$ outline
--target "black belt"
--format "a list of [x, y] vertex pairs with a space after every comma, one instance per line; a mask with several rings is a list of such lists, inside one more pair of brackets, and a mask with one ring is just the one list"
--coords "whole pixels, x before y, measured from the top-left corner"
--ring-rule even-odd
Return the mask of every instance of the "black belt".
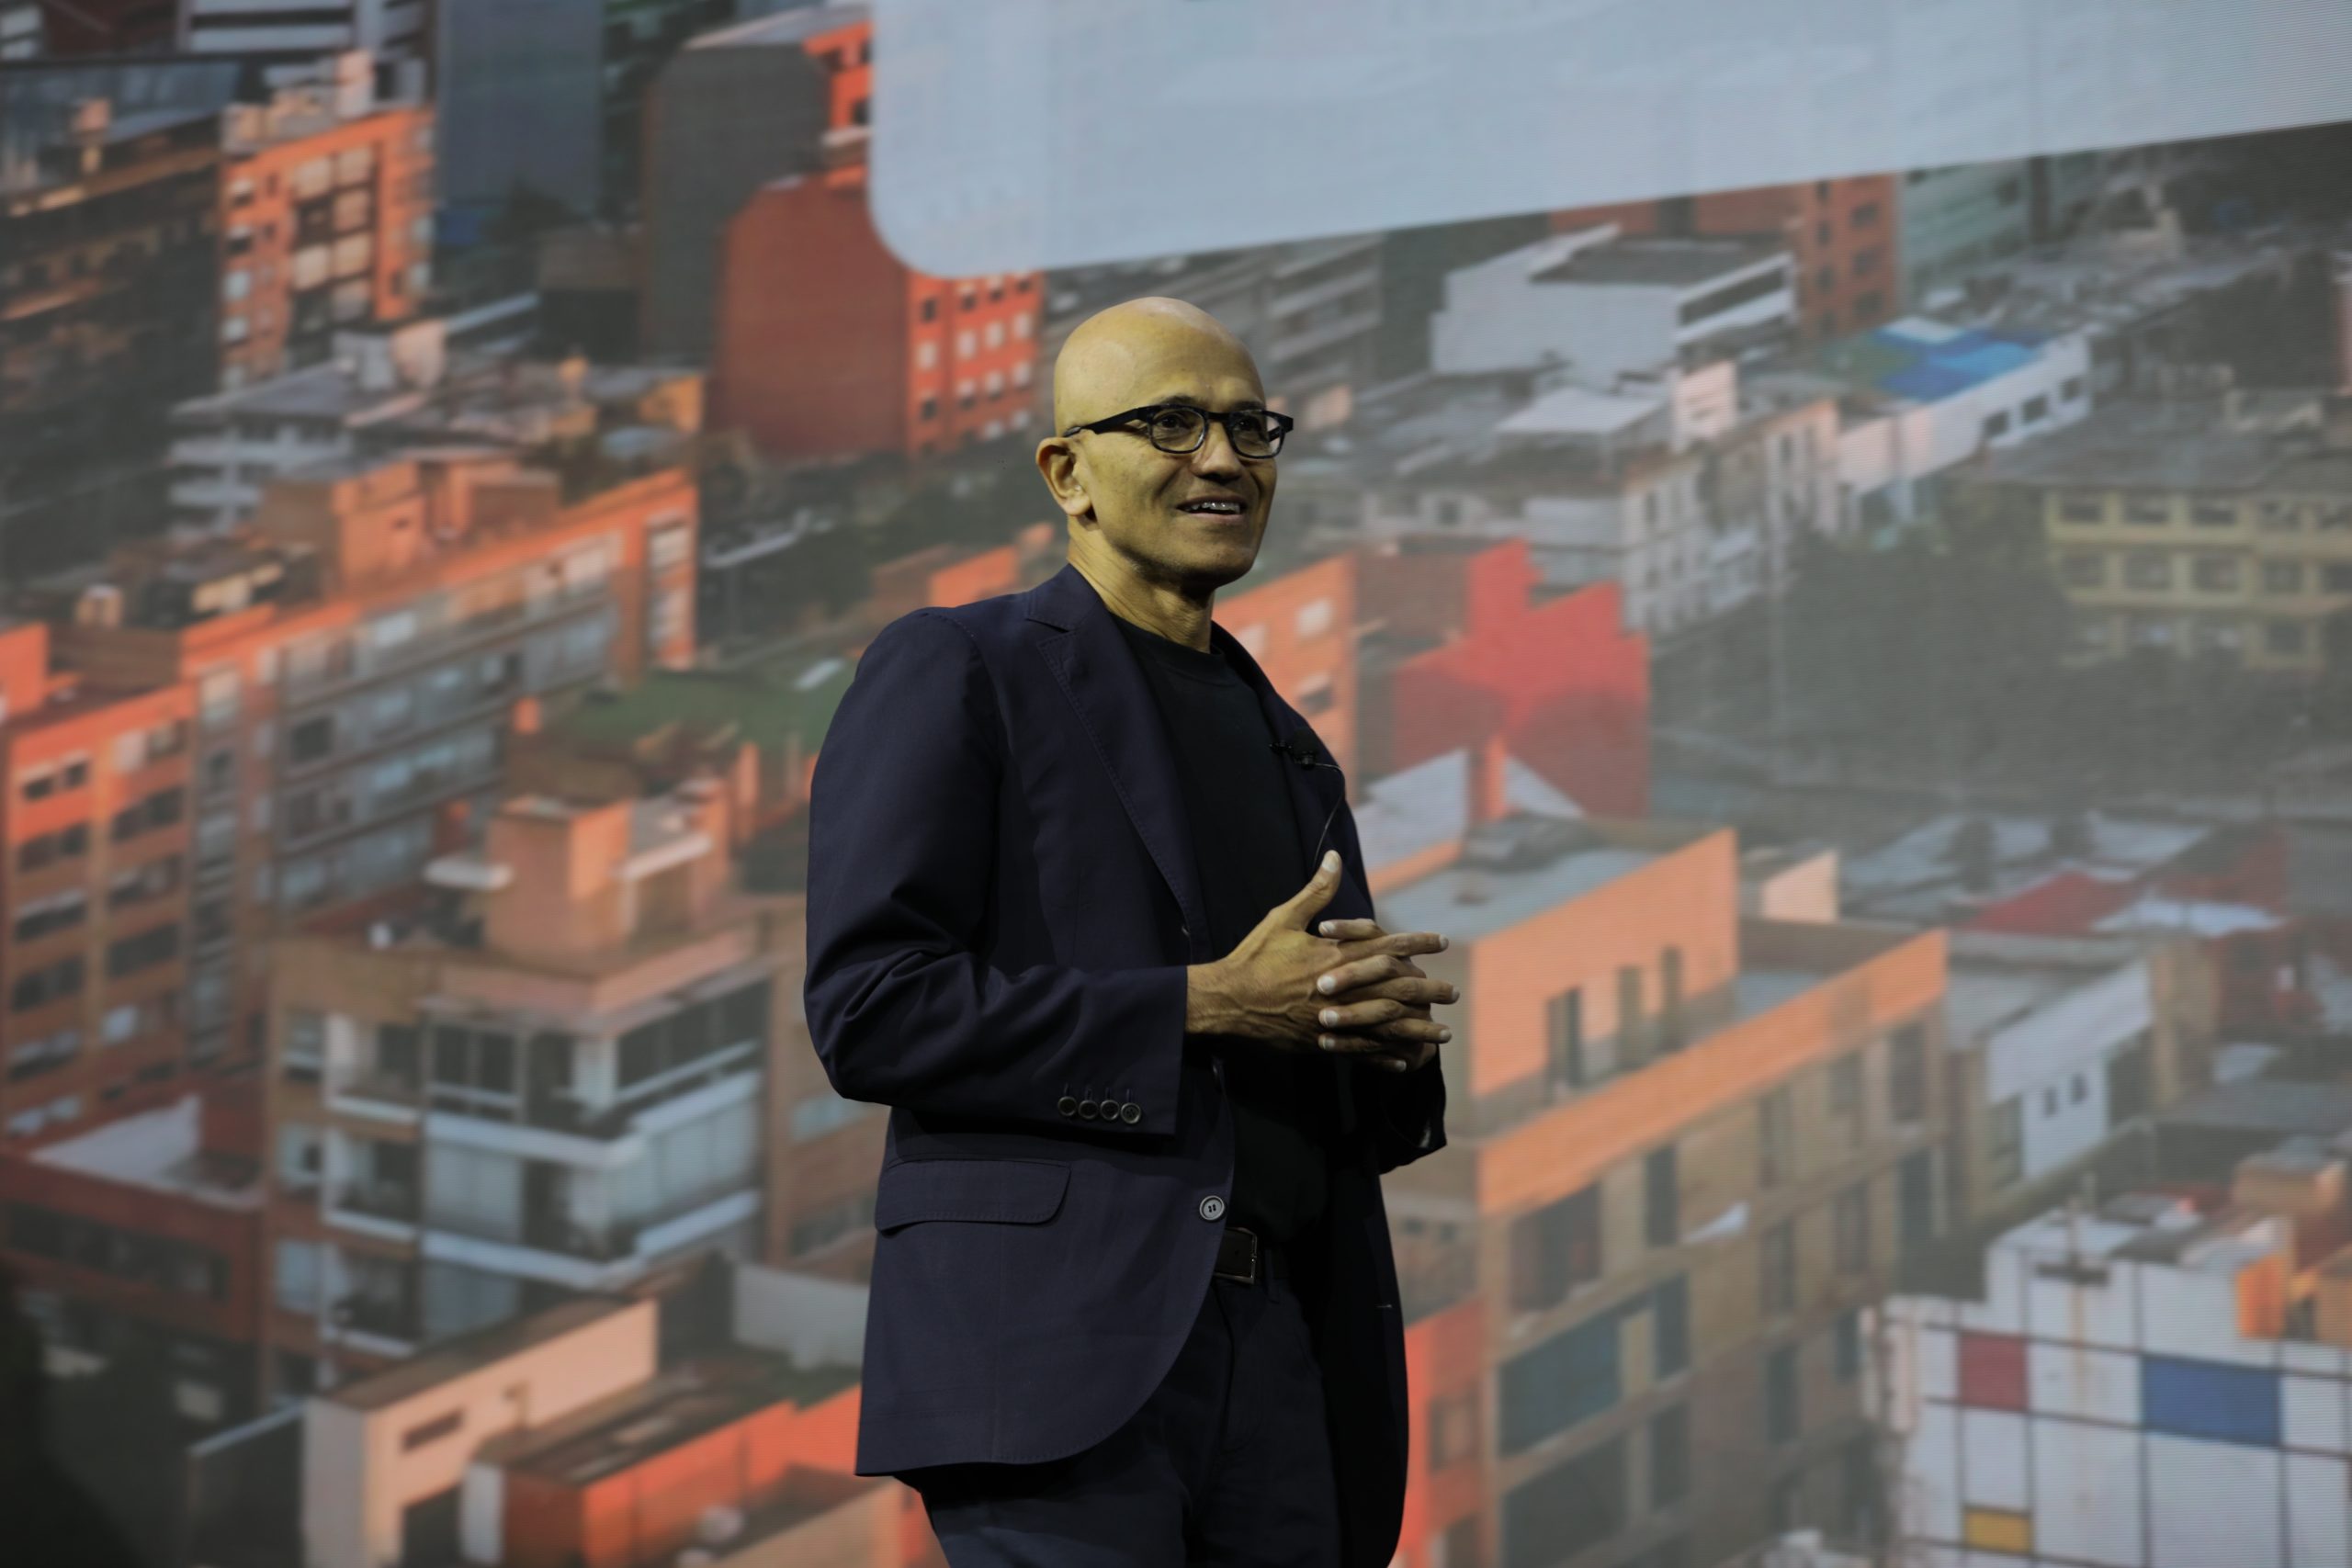
[[1286, 1250], [1248, 1228], [1228, 1224], [1222, 1235], [1214, 1275], [1252, 1284], [1261, 1277], [1287, 1280], [1290, 1273]]

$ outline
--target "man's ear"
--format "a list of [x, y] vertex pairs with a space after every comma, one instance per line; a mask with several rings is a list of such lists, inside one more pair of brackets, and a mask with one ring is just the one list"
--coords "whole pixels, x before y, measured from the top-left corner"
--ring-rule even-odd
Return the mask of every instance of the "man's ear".
[[1091, 514], [1092, 505], [1078, 470], [1078, 454], [1068, 437], [1056, 435], [1043, 438], [1035, 450], [1035, 460], [1058, 509], [1072, 519]]

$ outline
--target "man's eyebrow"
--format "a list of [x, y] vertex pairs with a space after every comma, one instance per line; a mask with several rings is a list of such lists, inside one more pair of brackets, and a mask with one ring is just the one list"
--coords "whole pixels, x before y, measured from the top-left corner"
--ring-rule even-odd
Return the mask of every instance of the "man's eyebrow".
[[[1154, 404], [1145, 406], [1181, 405], [1204, 409], [1205, 405], [1200, 399], [1189, 394], [1179, 393], [1156, 400]], [[1261, 399], [1246, 398], [1233, 404], [1234, 411], [1248, 410], [1264, 412], [1266, 406]]]

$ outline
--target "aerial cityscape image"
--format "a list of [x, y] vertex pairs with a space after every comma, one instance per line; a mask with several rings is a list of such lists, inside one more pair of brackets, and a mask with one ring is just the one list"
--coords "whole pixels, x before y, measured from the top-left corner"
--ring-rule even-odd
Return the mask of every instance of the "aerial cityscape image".
[[2352, 1568], [2352, 13], [2286, 0], [0, 0], [0, 1562], [27, 1568]]

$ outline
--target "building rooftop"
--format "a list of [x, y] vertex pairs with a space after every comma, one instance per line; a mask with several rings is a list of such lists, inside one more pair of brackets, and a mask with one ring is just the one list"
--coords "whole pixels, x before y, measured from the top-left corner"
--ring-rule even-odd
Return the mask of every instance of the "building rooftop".
[[1689, 288], [1788, 256], [1785, 246], [1769, 240], [1632, 238], [1579, 247], [1564, 258], [1544, 262], [1528, 274], [1535, 283], [1574, 283], [1609, 286], [1632, 285]]
[[[1353, 814], [1367, 871], [1394, 864], [1461, 836], [1469, 818], [1470, 750], [1457, 749], [1374, 782]], [[1579, 807], [1524, 763], [1512, 757], [1505, 761], [1504, 796], [1510, 810], [1532, 816], [1570, 818], [1582, 815]]]
[[[2055, 869], [2068, 867], [2112, 875], [2138, 876], [2166, 863], [2211, 830], [2201, 824], [2114, 817], [2095, 811], [2087, 815], [2087, 849], [2079, 854], [2063, 854], [2053, 842], [2053, 823], [2047, 818], [2022, 815], [1945, 813], [1905, 829], [1878, 845], [1847, 853], [1839, 868], [1841, 887], [1854, 908], [1880, 918], [1938, 925], [1952, 916], [1955, 902], [1995, 902], [2039, 884]], [[1977, 891], [1964, 887], [1958, 851], [1963, 827], [1973, 819], [1986, 822], [1992, 836], [1989, 886]]]
[[1661, 857], [1659, 848], [1619, 842], [1583, 818], [1566, 819], [1519, 815], [1471, 829], [1458, 863], [1388, 892], [1380, 901], [1384, 922], [1390, 930], [1439, 931], [1462, 943], [1510, 929], [1644, 868]]
[[85, 1133], [38, 1149], [27, 1157], [41, 1166], [198, 1201], [215, 1207], [243, 1210], [258, 1208], [264, 1196], [254, 1162], [209, 1151], [202, 1146], [202, 1099], [193, 1091], [170, 1105], [103, 1123]]
[[738, 732], [764, 754], [781, 758], [796, 739], [803, 756], [814, 755], [849, 684], [854, 667], [845, 659], [825, 656], [778, 660], [736, 671], [657, 671], [626, 692], [589, 694], [580, 704], [548, 721], [548, 733], [593, 745], [628, 745], [674, 725], [704, 733]]
[[706, 33], [693, 39], [684, 47], [695, 51], [741, 48], [768, 48], [797, 45], [819, 34], [870, 18], [871, 6], [863, 3], [801, 6]]
[[1668, 405], [1664, 398], [1635, 396], [1571, 385], [1549, 390], [1495, 426], [1497, 433], [1507, 435], [1616, 435], [1666, 412]]
[[1821, 371], [1838, 380], [1863, 385], [1885, 395], [1920, 403], [1934, 402], [1967, 391], [2039, 360], [2046, 336], [2019, 330], [1993, 331], [1952, 325], [1915, 314], [1855, 336], [1836, 340], [1816, 350], [1812, 363]]
[[478, 1371], [638, 1306], [637, 1303], [616, 1297], [584, 1296], [447, 1339], [381, 1371], [336, 1386], [316, 1396], [343, 1406], [364, 1411], [387, 1408], [458, 1377]]
[[2073, 425], [1990, 456], [1982, 473], [1986, 482], [2030, 486], [2068, 486], [2234, 493], [2260, 488], [2312, 493], [2352, 495], [2352, 452], [2331, 450], [2320, 427], [2320, 394], [2301, 393], [2299, 410], [2272, 408], [2281, 398], [2138, 399], [2109, 403]]
[[780, 1403], [808, 1406], [856, 1384], [859, 1371], [852, 1367], [801, 1368], [780, 1355], [732, 1348], [666, 1366], [650, 1381], [586, 1407], [560, 1421], [502, 1436], [486, 1446], [476, 1461], [571, 1487], [581, 1487]]

